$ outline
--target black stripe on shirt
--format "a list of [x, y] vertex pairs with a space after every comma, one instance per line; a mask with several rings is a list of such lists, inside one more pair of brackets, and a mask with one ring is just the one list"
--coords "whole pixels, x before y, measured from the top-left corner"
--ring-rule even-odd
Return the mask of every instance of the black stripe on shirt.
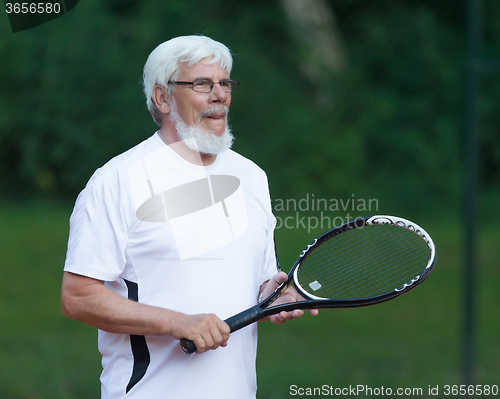
[[[134, 360], [132, 375], [126, 389], [127, 394], [144, 376], [150, 363], [150, 355], [144, 335], [130, 335], [131, 348]], [[138, 302], [138, 284], [124, 279], [128, 289], [128, 299]]]

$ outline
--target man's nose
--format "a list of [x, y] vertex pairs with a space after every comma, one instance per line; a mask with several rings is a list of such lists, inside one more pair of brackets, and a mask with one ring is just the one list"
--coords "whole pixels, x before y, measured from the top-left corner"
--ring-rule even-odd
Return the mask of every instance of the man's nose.
[[222, 88], [219, 82], [214, 82], [213, 88], [211, 93], [214, 99], [211, 101], [224, 102], [227, 100], [227, 93]]

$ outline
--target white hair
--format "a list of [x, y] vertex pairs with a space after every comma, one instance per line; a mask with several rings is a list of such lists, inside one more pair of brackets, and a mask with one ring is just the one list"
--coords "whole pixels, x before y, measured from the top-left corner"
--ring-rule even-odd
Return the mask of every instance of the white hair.
[[187, 63], [188, 67], [195, 65], [205, 58], [213, 57], [209, 64], [220, 63], [221, 66], [229, 75], [232, 68], [232, 57], [229, 49], [223, 44], [205, 36], [193, 36], [183, 36], [174, 38], [161, 44], [152, 51], [147, 60], [143, 72], [143, 83], [144, 93], [146, 97], [147, 106], [155, 122], [161, 127], [161, 113], [157, 108], [153, 100], [153, 93], [155, 85], [160, 85], [165, 88], [169, 96], [175, 88], [166, 84], [170, 79], [174, 80], [179, 71], [180, 63]]

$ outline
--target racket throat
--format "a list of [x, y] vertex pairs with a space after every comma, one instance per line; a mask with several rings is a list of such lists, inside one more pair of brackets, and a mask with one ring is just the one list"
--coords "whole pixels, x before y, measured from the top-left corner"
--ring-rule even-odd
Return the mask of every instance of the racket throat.
[[279, 298], [282, 294], [288, 287], [288, 280], [287, 282], [281, 283], [272, 294], [263, 301], [256, 306], [258, 306], [262, 309], [263, 308], [267, 308]]

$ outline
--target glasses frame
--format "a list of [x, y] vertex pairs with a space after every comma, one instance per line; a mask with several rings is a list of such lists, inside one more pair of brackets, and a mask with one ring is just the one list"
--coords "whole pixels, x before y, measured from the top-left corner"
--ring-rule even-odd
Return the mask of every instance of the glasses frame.
[[[166, 83], [170, 84], [179, 85], [190, 85], [192, 90], [198, 93], [211, 93], [215, 84], [219, 84], [224, 92], [227, 93], [232, 93], [236, 91], [238, 87], [239, 83], [238, 81], [230, 79], [224, 79], [218, 82], [215, 82], [210, 79], [195, 79], [195, 80], [191, 82], [185, 81], [170, 81], [170, 80]], [[212, 82], [211, 86], [209, 91], [198, 91], [194, 89], [194, 83], [198, 81], [205, 82]], [[224, 90], [224, 89], [221, 85], [222, 82], [227, 82], [231, 83], [231, 86], [232, 90], [228, 91]]]

